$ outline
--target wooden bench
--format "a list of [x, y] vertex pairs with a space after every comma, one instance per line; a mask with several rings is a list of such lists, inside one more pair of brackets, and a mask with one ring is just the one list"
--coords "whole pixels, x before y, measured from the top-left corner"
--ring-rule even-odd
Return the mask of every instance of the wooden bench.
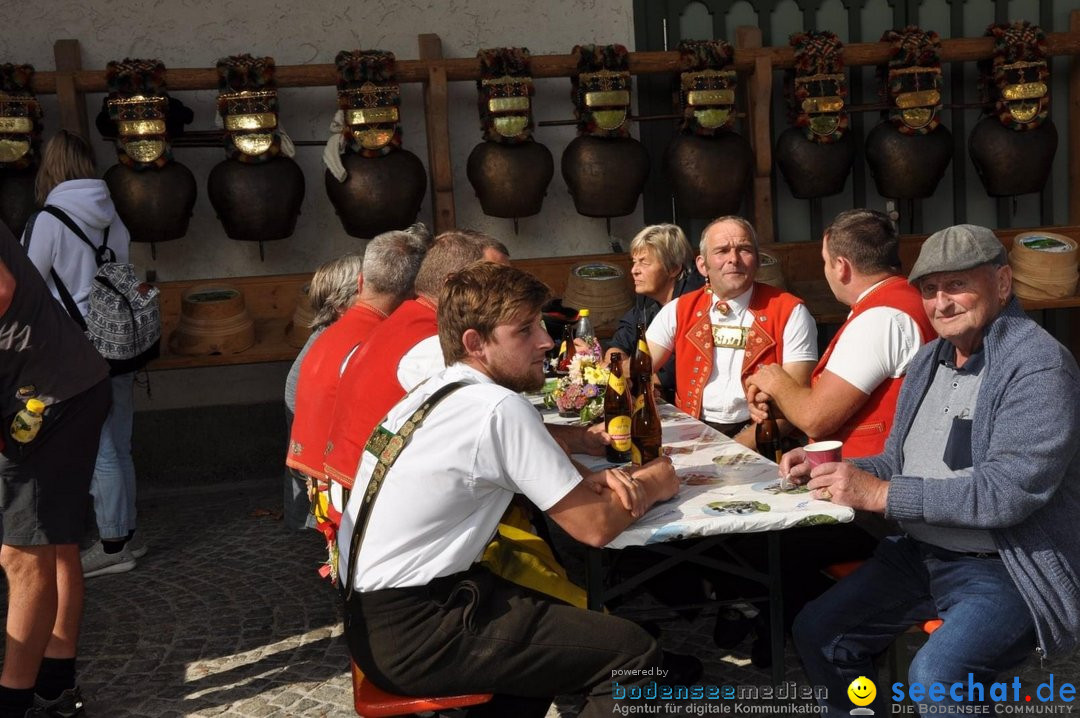
[[[301, 287], [310, 280], [311, 273], [161, 282], [160, 286], [162, 303], [163, 337], [161, 357], [150, 364], [152, 370], [293, 360], [299, 350], [286, 341], [286, 331], [296, 306]], [[226, 283], [243, 290], [249, 312], [255, 322], [256, 344], [243, 352], [229, 355], [187, 356], [172, 354], [167, 342], [179, 319], [182, 293], [192, 286]], [[849, 309], [835, 300], [824, 278], [820, 242], [768, 243], [761, 248], [778, 259], [789, 290], [804, 299], [819, 324], [841, 324]], [[563, 296], [571, 268], [580, 262], [605, 261], [624, 268], [629, 283], [629, 253], [521, 259], [512, 261], [514, 265], [536, 275], [550, 287], [555, 296]], [[1080, 295], [1061, 299], [1045, 300], [1020, 300], [1026, 310], [1038, 310], [1080, 307]], [[926, 236], [907, 236], [901, 240], [901, 259], [905, 268], [911, 267]], [[1070, 347], [1075, 355], [1080, 355], [1080, 323], [1074, 319]], [[1013, 229], [996, 232], [1005, 247], [1010, 249], [1015, 235], [1025, 230]], [[1080, 240], [1080, 225], [1046, 229]]]
[[[287, 342], [286, 333], [303, 286], [310, 281], [311, 273], [159, 282], [163, 326], [161, 356], [149, 365], [151, 369], [169, 369], [293, 360], [299, 349]], [[179, 322], [182, 294], [193, 286], [227, 283], [243, 291], [248, 311], [255, 324], [256, 344], [241, 353], [203, 356], [186, 356], [173, 353], [169, 347], [169, 338]], [[514, 260], [513, 265], [534, 274], [551, 287], [554, 296], [563, 296], [571, 267], [582, 262], [601, 260], [623, 267], [629, 284], [629, 254], [605, 254]]]
[[[762, 246], [762, 250], [776, 257], [780, 262], [789, 291], [803, 298], [816, 320], [823, 324], [838, 324], [844, 322], [849, 309], [835, 300], [824, 278], [824, 264], [821, 254], [821, 242], [798, 242], [794, 243], [772, 243]], [[1020, 300], [1025, 309], [1034, 310], [1080, 307], [1080, 294], [1061, 299], [1043, 300]], [[900, 251], [902, 263], [905, 270], [912, 266], [927, 235], [902, 237]], [[1016, 235], [1033, 229], [1006, 229], [995, 231], [1006, 249], [1010, 249]], [[1044, 228], [1048, 230], [1080, 241], [1080, 226]]]

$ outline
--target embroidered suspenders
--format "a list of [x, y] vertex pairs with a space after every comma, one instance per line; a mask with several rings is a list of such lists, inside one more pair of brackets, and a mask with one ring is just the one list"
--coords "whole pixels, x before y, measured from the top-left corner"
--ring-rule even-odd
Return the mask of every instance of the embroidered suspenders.
[[369, 481], [358, 512], [351, 537], [348, 573], [348, 585], [345, 595], [346, 601], [351, 598], [355, 585], [354, 574], [359, 550], [363, 541], [373, 505], [380, 491], [386, 474], [408, 444], [412, 436], [432, 410], [447, 396], [463, 386], [465, 382], [458, 381], [445, 385], [435, 392], [406, 420], [397, 433], [388, 431], [380, 423], [370, 436], [364, 449], [377, 457], [378, 462]]

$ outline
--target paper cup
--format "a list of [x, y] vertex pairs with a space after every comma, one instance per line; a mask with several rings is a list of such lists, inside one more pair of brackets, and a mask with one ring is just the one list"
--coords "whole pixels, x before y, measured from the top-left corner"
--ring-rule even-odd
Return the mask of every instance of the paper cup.
[[842, 442], [834, 440], [812, 443], [805, 446], [804, 449], [806, 455], [806, 459], [812, 470], [816, 466], [826, 463], [842, 461]]

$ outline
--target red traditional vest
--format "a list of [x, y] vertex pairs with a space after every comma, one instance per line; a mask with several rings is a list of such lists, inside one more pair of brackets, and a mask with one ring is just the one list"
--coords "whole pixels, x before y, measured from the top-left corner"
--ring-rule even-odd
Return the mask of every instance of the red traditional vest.
[[[887, 378], [877, 386], [868, 399], [848, 421], [829, 438], [844, 441], [843, 454], [845, 458], [856, 458], [880, 454], [891, 429], [903, 377]], [[839, 339], [852, 320], [865, 311], [874, 307], [891, 307], [899, 310], [911, 317], [918, 325], [923, 344], [934, 338], [936, 334], [923, 308], [919, 292], [902, 277], [894, 277], [884, 281], [853, 305], [850, 315], [835, 335], [816, 366], [811, 378], [812, 386], [824, 370]]]
[[405, 354], [420, 341], [437, 334], [436, 311], [425, 299], [406, 301], [372, 332], [366, 344], [351, 357], [341, 377], [329, 433], [325, 448], [324, 470], [327, 477], [351, 489], [364, 447], [370, 434], [387, 413], [406, 393], [397, 378], [398, 365]]
[[295, 413], [292, 425], [286, 464], [313, 478], [324, 479], [324, 453], [333, 412], [343, 362], [350, 352], [364, 343], [375, 328], [387, 315], [365, 303], [357, 302], [316, 338], [302, 362], [297, 383]]
[[[678, 297], [676, 312], [676, 406], [693, 417], [700, 418], [702, 410], [702, 394], [713, 369], [714, 348], [709, 309], [715, 298], [705, 287]], [[754, 319], [748, 330], [740, 379], [745, 380], [760, 365], [783, 362], [783, 331], [793, 310], [803, 302], [797, 297], [769, 285], [755, 282], [748, 309]]]

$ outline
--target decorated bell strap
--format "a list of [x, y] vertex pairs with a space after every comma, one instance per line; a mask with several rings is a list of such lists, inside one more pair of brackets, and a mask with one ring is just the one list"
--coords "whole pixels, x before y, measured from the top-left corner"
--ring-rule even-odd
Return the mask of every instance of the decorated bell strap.
[[395, 78], [395, 56], [393, 52], [375, 50], [369, 51], [340, 51], [335, 58], [338, 77], [338, 95], [339, 107], [343, 114], [342, 132], [347, 148], [366, 157], [382, 156], [401, 146], [402, 134], [400, 123], [400, 87]]
[[889, 62], [879, 67], [878, 71], [883, 93], [889, 106], [889, 119], [901, 133], [911, 135], [930, 133], [939, 126], [943, 83], [941, 68], [941, 45], [938, 33], [931, 31], [923, 31], [915, 26], [908, 26], [902, 33], [891, 29], [882, 35], [882, 42], [888, 42], [892, 44]]
[[518, 144], [532, 140], [533, 122], [531, 107], [531, 98], [534, 94], [534, 86], [531, 74], [531, 59], [528, 48], [510, 48], [480, 49], [477, 54], [480, 64], [480, 78], [477, 82], [480, 122], [484, 140], [506, 144]]
[[275, 63], [272, 57], [256, 58], [248, 54], [220, 58], [217, 63], [219, 85], [218, 110], [223, 122], [225, 150], [229, 158], [248, 163], [264, 162], [277, 156], [281, 153], [281, 139], [278, 127], [278, 104], [275, 77]]
[[849, 121], [846, 105], [847, 89], [842, 56], [843, 45], [834, 33], [826, 31], [812, 31], [790, 35], [790, 43], [794, 50], [794, 69], [788, 73], [787, 91], [793, 126], [802, 128], [808, 140], [823, 144], [830, 144], [841, 140], [848, 127]]
[[979, 62], [981, 96], [986, 105], [993, 104], [993, 109], [1003, 126], [1016, 130], [1029, 130], [1038, 128], [1049, 115], [1049, 70], [1046, 35], [1041, 28], [1026, 21], [1019, 21], [1009, 24], [991, 24], [986, 33], [995, 39], [993, 58]]
[[31, 82], [35, 71], [33, 66], [28, 64], [18, 65], [6, 63], [0, 65], [0, 168], [21, 169], [28, 167], [34, 162], [40, 142], [42, 110], [31, 89]]
[[679, 43], [680, 65], [682, 69], [679, 78], [676, 101], [681, 110], [682, 117], [680, 128], [681, 133], [711, 136], [719, 132], [731, 129], [734, 122], [735, 92], [737, 81], [736, 71], [729, 68], [734, 58], [734, 50], [730, 44], [721, 40], [696, 41], [686, 40]]
[[629, 137], [628, 115], [630, 107], [631, 84], [628, 53], [625, 47], [617, 44], [607, 45], [589, 45], [574, 46], [571, 54], [578, 56], [577, 74], [571, 77], [573, 97], [579, 135], [589, 135], [597, 137]]
[[109, 92], [106, 103], [109, 118], [115, 123], [117, 134], [117, 155], [120, 163], [137, 170], [166, 166], [172, 158], [166, 123], [169, 106], [169, 98], [165, 91], [165, 66], [159, 59], [125, 59], [121, 61], [109, 61], [106, 71], [106, 79]]

